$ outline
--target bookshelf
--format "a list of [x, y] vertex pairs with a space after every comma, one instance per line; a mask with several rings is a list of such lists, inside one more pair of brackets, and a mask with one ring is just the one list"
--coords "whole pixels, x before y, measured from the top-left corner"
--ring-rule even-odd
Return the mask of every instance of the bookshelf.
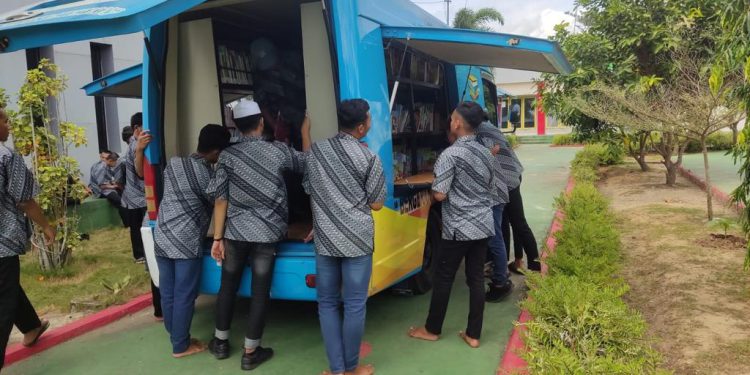
[[430, 56], [411, 50], [400, 44], [392, 42], [386, 45], [386, 65], [390, 90], [393, 90], [395, 81], [399, 82], [391, 115], [391, 124], [394, 158], [394, 180], [396, 195], [409, 196], [418, 190], [430, 189], [432, 169], [440, 151], [447, 146], [447, 139], [444, 131], [447, 127], [448, 111], [444, 69], [442, 62]]
[[252, 63], [249, 46], [241, 43], [224, 40], [216, 42], [217, 71], [219, 79], [219, 84], [222, 95], [222, 100], [223, 104], [229, 103], [252, 94], [254, 91], [252, 67]]

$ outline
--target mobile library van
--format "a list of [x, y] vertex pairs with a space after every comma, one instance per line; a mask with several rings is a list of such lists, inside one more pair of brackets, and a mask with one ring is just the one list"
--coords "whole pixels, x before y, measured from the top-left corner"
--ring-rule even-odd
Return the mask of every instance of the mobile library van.
[[[450, 111], [461, 100], [474, 100], [496, 114], [497, 96], [490, 66], [564, 74], [571, 69], [557, 44], [547, 40], [487, 32], [446, 28], [444, 23], [406, 0], [49, 0], [0, 16], [0, 53], [113, 35], [143, 32], [143, 64], [100, 78], [83, 88], [90, 95], [140, 97], [143, 102], [144, 126], [154, 137], [146, 152], [146, 194], [149, 218], [155, 221], [162, 187], [161, 171], [168, 157], [192, 153], [201, 127], [209, 123], [231, 125], [231, 105], [244, 98], [254, 98], [270, 113], [286, 113], [286, 141], [295, 144], [299, 131], [300, 114], [307, 110], [313, 119], [312, 140], [327, 138], [337, 133], [336, 104], [344, 98], [365, 98], [371, 105], [372, 128], [364, 141], [382, 159], [387, 179], [387, 199], [385, 209], [375, 213], [375, 247], [370, 295], [404, 281], [416, 294], [428, 291], [433, 245], [439, 236], [439, 211], [430, 204], [429, 194], [433, 165], [440, 151], [448, 145], [445, 135]], [[299, 178], [291, 175], [287, 180], [290, 209], [289, 237], [279, 245], [271, 297], [298, 300], [315, 300], [315, 260], [313, 244], [300, 241], [311, 227], [310, 199], [301, 191]], [[207, 242], [201, 286], [202, 293], [217, 293], [220, 281], [220, 268], [208, 255]], [[239, 294], [250, 295], [248, 269]]]

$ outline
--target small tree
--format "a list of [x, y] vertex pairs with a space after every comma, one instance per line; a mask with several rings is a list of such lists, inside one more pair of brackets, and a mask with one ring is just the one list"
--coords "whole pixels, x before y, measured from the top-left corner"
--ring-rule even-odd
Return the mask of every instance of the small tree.
[[17, 111], [9, 111], [14, 147], [22, 155], [30, 160], [32, 172], [40, 188], [37, 200], [51, 224], [57, 228], [57, 238], [48, 246], [40, 229], [35, 227], [32, 236], [32, 244], [37, 250], [42, 271], [50, 271], [64, 268], [72, 251], [76, 250], [80, 243], [80, 236], [77, 230], [78, 216], [68, 212], [68, 200], [82, 200], [86, 195], [86, 188], [80, 181], [80, 171], [77, 161], [68, 155], [71, 147], [79, 147], [86, 144], [85, 129], [69, 122], [59, 121], [58, 133], [52, 130], [47, 104], [49, 98], [56, 98], [66, 87], [66, 77], [58, 74], [58, 68], [47, 59], [43, 59], [37, 68], [28, 71], [24, 83], [18, 92]]
[[500, 12], [493, 8], [483, 8], [476, 10], [477, 11], [467, 8], [461, 8], [456, 14], [453, 23], [453, 28], [470, 29], [487, 31], [491, 30], [491, 26], [492, 22], [496, 22], [502, 25], [504, 24], [504, 18]]
[[742, 116], [739, 105], [733, 98], [732, 94], [740, 81], [740, 77], [734, 74], [726, 74], [716, 69], [723, 69], [716, 65], [713, 72], [707, 68], [707, 61], [701, 61], [700, 57], [684, 53], [676, 53], [675, 59], [678, 72], [674, 92], [670, 99], [676, 102], [672, 108], [676, 111], [674, 114], [684, 126], [686, 135], [700, 143], [703, 156], [706, 190], [707, 220], [713, 220], [712, 184], [709, 171], [709, 162], [706, 141], [708, 136], [722, 129], [727, 128], [738, 122]]

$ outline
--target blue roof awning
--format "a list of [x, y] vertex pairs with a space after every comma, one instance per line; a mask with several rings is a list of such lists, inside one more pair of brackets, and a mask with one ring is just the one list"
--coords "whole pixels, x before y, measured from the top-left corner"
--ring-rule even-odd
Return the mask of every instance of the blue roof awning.
[[82, 88], [88, 96], [119, 97], [124, 98], [142, 98], [142, 64], [133, 66], [100, 78], [86, 85]]
[[549, 40], [514, 35], [472, 30], [441, 28], [405, 27], [382, 26], [382, 38], [398, 40], [415, 49], [453, 64], [462, 65], [484, 66], [541, 72], [566, 74], [571, 72], [572, 68], [557, 43]]
[[202, 3], [207, 0], [50, 0], [31, 5], [0, 15], [0, 52], [9, 52], [31, 48], [138, 32], [149, 28]]

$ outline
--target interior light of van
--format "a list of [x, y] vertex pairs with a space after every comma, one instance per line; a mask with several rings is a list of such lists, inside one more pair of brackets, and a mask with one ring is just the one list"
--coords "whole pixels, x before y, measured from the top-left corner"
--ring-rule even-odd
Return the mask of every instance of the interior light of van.
[[306, 286], [309, 288], [315, 288], [316, 286], [316, 275], [314, 274], [307, 274], [305, 278]]

